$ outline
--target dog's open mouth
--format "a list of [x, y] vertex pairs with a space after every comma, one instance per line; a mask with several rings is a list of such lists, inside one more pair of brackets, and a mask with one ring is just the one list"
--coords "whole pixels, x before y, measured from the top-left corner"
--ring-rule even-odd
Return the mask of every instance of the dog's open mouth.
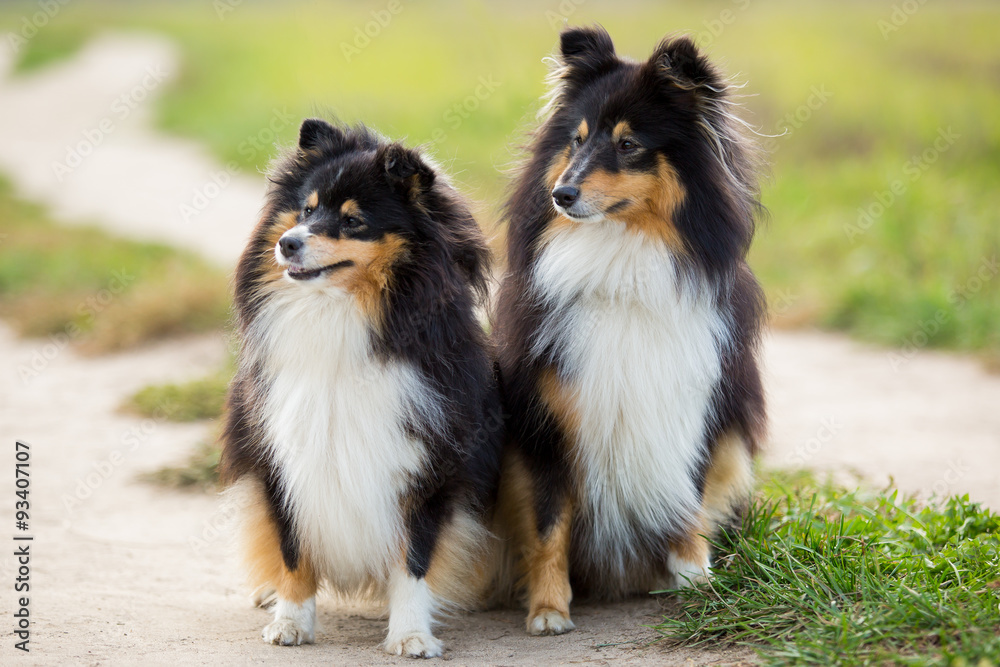
[[325, 273], [327, 273], [353, 265], [353, 260], [345, 260], [328, 266], [307, 270], [289, 267], [286, 272], [289, 277], [295, 280], [309, 280], [317, 278]]
[[556, 206], [557, 211], [565, 217], [575, 222], [579, 222], [583, 223], [590, 222], [598, 222], [604, 219], [604, 215], [600, 212], [591, 212], [584, 214], [577, 212], [572, 212], [562, 207]]

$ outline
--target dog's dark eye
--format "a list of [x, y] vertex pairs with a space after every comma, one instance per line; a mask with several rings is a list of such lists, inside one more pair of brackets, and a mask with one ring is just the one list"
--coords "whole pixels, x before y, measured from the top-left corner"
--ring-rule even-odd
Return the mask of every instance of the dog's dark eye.
[[351, 216], [344, 219], [342, 223], [342, 228], [349, 230], [357, 230], [364, 226], [361, 220], [355, 217]]
[[638, 144], [630, 139], [624, 139], [619, 142], [619, 149], [623, 152], [630, 152], [638, 148]]
[[307, 216], [311, 215], [314, 212], [315, 208], [310, 206], [306, 206], [303, 210], [303, 215]]
[[573, 140], [572, 142], [574, 147], [577, 147], [583, 144], [584, 141], [581, 135], [576, 135]]

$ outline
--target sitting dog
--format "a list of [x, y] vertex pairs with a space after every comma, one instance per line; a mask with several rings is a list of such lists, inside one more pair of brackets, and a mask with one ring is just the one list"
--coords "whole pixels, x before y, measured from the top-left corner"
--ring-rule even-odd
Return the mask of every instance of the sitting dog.
[[272, 167], [264, 212], [237, 267], [235, 298], [241, 342], [238, 371], [230, 387], [222, 468], [240, 508], [240, 542], [251, 580], [263, 598], [275, 594], [274, 620], [262, 630], [264, 641], [288, 646], [315, 641], [317, 589], [324, 583], [339, 594], [385, 599], [389, 613], [386, 652], [416, 657], [440, 656], [443, 644], [431, 633], [435, 611], [473, 603], [486, 572], [489, 512], [496, 489], [501, 444], [499, 396], [483, 330], [473, 311], [486, 289], [488, 250], [469, 208], [444, 177], [418, 153], [384, 139], [364, 127], [340, 128], [320, 120], [303, 122], [297, 147]]
[[711, 575], [708, 536], [737, 513], [752, 487], [752, 460], [765, 429], [765, 409], [756, 355], [765, 308], [762, 293], [745, 260], [759, 207], [753, 147], [741, 136], [726, 83], [688, 38], [666, 39], [644, 63], [621, 59], [604, 29], [573, 28], [562, 32], [550, 102], [507, 204], [509, 268], [500, 289], [495, 325], [509, 436], [502, 474], [499, 516], [521, 559], [529, 610], [526, 627], [531, 634], [559, 634], [574, 628], [568, 611], [573, 591], [608, 599], [696, 582]]

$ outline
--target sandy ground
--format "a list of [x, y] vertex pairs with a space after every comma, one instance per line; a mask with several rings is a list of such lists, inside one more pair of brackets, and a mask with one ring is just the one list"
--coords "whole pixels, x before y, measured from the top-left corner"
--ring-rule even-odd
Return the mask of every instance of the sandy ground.
[[[183, 339], [106, 357], [85, 358], [45, 340], [18, 340], [0, 324], [0, 437], [12, 471], [14, 438], [31, 443], [32, 651], [28, 657], [14, 650], [10, 627], [0, 627], [0, 663], [16, 656], [35, 664], [218, 664], [275, 663], [293, 658], [309, 663], [362, 664], [403, 662], [376, 651], [385, 626], [375, 610], [321, 599], [317, 645], [292, 649], [264, 645], [257, 636], [268, 615], [250, 607], [227, 550], [228, 512], [215, 496], [165, 491], [137, 481], [139, 473], [183, 460], [194, 444], [210, 435], [211, 424], [178, 425], [121, 414], [117, 407], [133, 390], [150, 383], [197, 377], [217, 368], [226, 346], [220, 336]], [[263, 187], [259, 176], [237, 175], [213, 197], [190, 225], [178, 225], [180, 207], [220, 169], [199, 146], [158, 135], [149, 128], [148, 99], [114, 126], [85, 160], [68, 174], [52, 167], [118, 107], [115, 101], [135, 90], [151, 67], [176, 72], [176, 54], [170, 45], [152, 37], [114, 37], [99, 39], [73, 60], [18, 79], [6, 76], [10, 58], [0, 55], [0, 168], [26, 196], [48, 204], [67, 225], [99, 222], [117, 233], [187, 246], [228, 267], [237, 256], [255, 219]], [[909, 358], [827, 334], [774, 332], [768, 340], [765, 353], [773, 432], [766, 459], [768, 465], [858, 472], [880, 483], [892, 477], [901, 488], [916, 493], [964, 493], [999, 508], [1000, 500], [1000, 377], [988, 375], [975, 360], [923, 351]], [[530, 638], [522, 632], [520, 611], [500, 611], [458, 616], [439, 631], [449, 648], [445, 658], [460, 664], [537, 664], [574, 663], [727, 664], [752, 660], [751, 651], [678, 649], [649, 643], [661, 603], [653, 599], [600, 607], [576, 606], [577, 631], [558, 638]], [[12, 624], [13, 548], [0, 550], [0, 619]], [[0, 489], [0, 524], [13, 525], [14, 474], [7, 472]]]
[[[0, 431], [10, 471], [14, 464], [14, 438], [30, 443], [32, 562], [30, 604], [33, 621], [30, 656], [21, 656], [33, 664], [224, 664], [279, 663], [293, 658], [306, 664], [400, 664], [408, 660], [386, 656], [376, 649], [386, 626], [377, 609], [320, 599], [320, 627], [316, 645], [296, 648], [267, 646], [258, 637], [270, 614], [251, 607], [229, 550], [230, 514], [215, 495], [160, 490], [136, 479], [142, 472], [182, 461], [193, 443], [209, 435], [210, 424], [182, 425], [119, 414], [118, 406], [130, 393], [149, 383], [193, 378], [215, 369], [224, 356], [225, 342], [220, 336], [173, 341], [108, 357], [84, 358], [67, 349], [59, 352], [39, 374], [24, 383], [18, 370], [46, 352], [43, 341], [17, 340], [5, 326], [0, 331]], [[690, 664], [714, 664], [753, 657], [747, 650], [700, 651], [647, 645], [657, 635], [643, 625], [657, 622], [660, 601], [643, 600], [607, 607], [579, 606], [574, 613], [580, 630], [559, 638], [531, 638], [524, 633], [519, 610], [459, 615], [439, 632], [456, 664], [555, 664], [564, 662]], [[9, 587], [16, 576], [11, 549], [4, 547], [0, 561], [2, 637], [0, 664], [18, 655], [8, 634], [14, 609]], [[4, 474], [0, 523], [13, 526], [13, 475]]]

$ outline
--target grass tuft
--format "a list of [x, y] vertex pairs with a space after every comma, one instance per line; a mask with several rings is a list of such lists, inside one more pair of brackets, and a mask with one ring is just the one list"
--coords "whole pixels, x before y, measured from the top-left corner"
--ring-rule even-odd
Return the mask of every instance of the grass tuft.
[[173, 467], [165, 467], [141, 476], [142, 480], [158, 485], [174, 488], [193, 490], [212, 491], [218, 488], [219, 480], [219, 473], [218, 468], [221, 455], [221, 450], [216, 441], [200, 443], [184, 465]]
[[713, 581], [698, 588], [678, 591], [678, 608], [657, 627], [667, 639], [690, 645], [724, 642], [757, 645], [767, 665], [867, 665], [871, 664], [972, 665], [1000, 664], [1000, 517], [963, 496], [923, 503], [897, 493], [846, 489], [829, 482], [817, 484], [804, 477], [784, 478], [779, 475], [768, 482], [749, 512], [741, 531], [725, 535], [718, 545], [720, 556]]
[[150, 385], [140, 390], [131, 397], [124, 406], [127, 410], [143, 416], [162, 416], [171, 421], [184, 422], [218, 418], [222, 414], [228, 383], [228, 377], [221, 374], [179, 384]]
[[208, 419], [217, 419], [222, 416], [228, 387], [234, 372], [235, 360], [231, 358], [227, 364], [218, 371], [206, 377], [182, 383], [171, 383], [150, 385], [141, 389], [126, 400], [122, 407], [126, 411], [146, 417], [163, 418], [178, 422], [187, 422]]

